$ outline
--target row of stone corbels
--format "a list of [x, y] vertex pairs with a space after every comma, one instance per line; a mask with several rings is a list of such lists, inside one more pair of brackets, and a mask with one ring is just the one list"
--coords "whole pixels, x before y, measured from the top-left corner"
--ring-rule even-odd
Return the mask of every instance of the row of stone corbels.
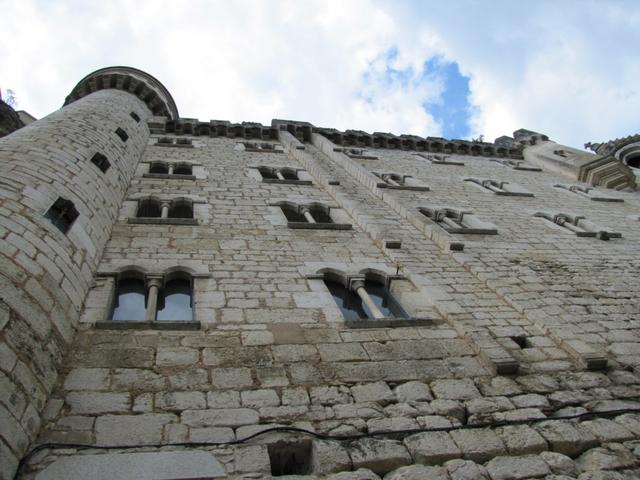
[[[406, 277], [416, 287], [418, 291], [457, 332], [461, 337], [468, 340], [476, 352], [496, 374], [517, 373], [519, 366], [517, 360], [493, 338], [487, 328], [475, 326], [468, 313], [462, 311], [446, 292], [432, 284], [429, 279], [412, 271], [408, 266], [403, 264], [402, 270]], [[380, 245], [387, 256], [392, 260], [390, 250], [384, 248], [392, 239], [396, 239], [401, 227], [397, 222], [382, 221], [363, 206], [361, 202], [353, 199], [315, 159], [310, 153], [299, 148], [301, 143], [287, 131], [280, 131], [280, 141], [293, 157], [302, 164], [309, 173], [359, 225], [365, 231]], [[335, 145], [320, 135], [314, 134], [311, 142], [320, 152], [346, 170], [353, 177], [380, 197], [386, 196], [384, 190], [377, 187], [379, 179], [343, 153], [334, 151]]]

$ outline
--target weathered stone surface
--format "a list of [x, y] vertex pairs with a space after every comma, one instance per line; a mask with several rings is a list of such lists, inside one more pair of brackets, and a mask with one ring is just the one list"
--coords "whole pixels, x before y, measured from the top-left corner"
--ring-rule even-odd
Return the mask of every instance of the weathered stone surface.
[[383, 480], [422, 480], [426, 479], [435, 480], [450, 480], [445, 469], [441, 467], [431, 467], [419, 465], [408, 466], [402, 467], [385, 475]]
[[381, 480], [379, 476], [370, 470], [364, 468], [360, 468], [352, 472], [342, 472], [331, 475], [327, 477], [327, 480]]
[[140, 445], [159, 444], [162, 439], [162, 434], [164, 425], [177, 421], [177, 416], [169, 414], [144, 414], [140, 415], [104, 415], [97, 418], [95, 423], [96, 441], [97, 445]]
[[504, 455], [505, 451], [505, 447], [497, 435], [492, 430], [486, 429], [467, 429], [465, 430], [455, 430], [451, 432], [451, 436], [462, 452], [462, 457], [479, 463], [483, 463], [496, 456]]
[[280, 401], [278, 395], [275, 390], [267, 389], [260, 390], [250, 390], [241, 392], [241, 399], [242, 405], [251, 408], [256, 408], [268, 406], [276, 406], [280, 404]]
[[77, 368], [70, 371], [64, 382], [64, 390], [105, 390], [109, 388], [109, 369], [99, 368]]
[[469, 460], [456, 459], [446, 462], [444, 465], [451, 479], [452, 480], [481, 480], [488, 479], [488, 474], [485, 467]]
[[396, 397], [399, 402], [422, 401], [429, 401], [433, 399], [429, 386], [424, 383], [416, 381], [410, 381], [402, 384], [395, 388], [394, 391]]
[[258, 423], [259, 419], [258, 413], [254, 410], [243, 408], [235, 409], [222, 409], [190, 410], [186, 410], [181, 413], [181, 422], [192, 427], [207, 427], [211, 426], [230, 427], [236, 427], [244, 425], [248, 425]]
[[417, 421], [411, 418], [399, 417], [392, 417], [390, 418], [378, 418], [367, 420], [367, 428], [369, 433], [380, 432], [416, 430], [420, 427]]
[[216, 478], [225, 476], [224, 467], [208, 452], [197, 451], [189, 452], [151, 452], [129, 453], [113, 453], [67, 456], [59, 458], [35, 477], [39, 480], [82, 480], [90, 478], [97, 480], [167, 480], [177, 478], [186, 479]]
[[506, 446], [508, 452], [512, 455], [522, 455], [539, 453], [548, 449], [548, 444], [537, 431], [526, 425], [514, 425], [500, 428], [495, 431]]
[[486, 464], [487, 470], [492, 480], [519, 480], [544, 477], [551, 472], [547, 464], [541, 459], [535, 456], [523, 457], [510, 457], [500, 456], [493, 459]]
[[404, 439], [404, 443], [415, 462], [427, 465], [438, 465], [444, 463], [445, 461], [462, 457], [462, 452], [447, 432], [425, 432], [409, 436]]
[[375, 383], [367, 384], [351, 387], [351, 392], [356, 402], [375, 402], [385, 406], [396, 399], [393, 393], [385, 382], [377, 382]]
[[411, 464], [411, 457], [405, 447], [397, 441], [389, 440], [365, 438], [352, 443], [349, 450], [354, 469], [367, 468], [380, 475], [383, 475], [402, 466]]
[[347, 450], [341, 443], [333, 441], [319, 440], [313, 440], [312, 445], [311, 462], [312, 472], [316, 474], [323, 475], [352, 469], [352, 463]]
[[634, 456], [633, 453], [623, 446], [618, 444], [607, 444], [606, 446], [594, 448], [585, 452], [576, 459], [576, 465], [582, 471], [615, 470], [629, 468], [637, 466], [639, 462]]
[[270, 473], [270, 462], [266, 446], [257, 446], [246, 446], [235, 449], [234, 454], [234, 463], [238, 472], [245, 472]]
[[464, 379], [462, 380], [437, 380], [431, 383], [431, 388], [435, 396], [440, 399], [457, 400], [468, 400], [482, 396], [475, 385], [471, 380]]
[[575, 457], [584, 451], [599, 445], [596, 437], [587, 430], [576, 424], [565, 421], [552, 421], [540, 423], [533, 428], [547, 441], [551, 450], [571, 457]]
[[196, 427], [190, 429], [189, 434], [189, 441], [193, 442], [214, 443], [230, 442], [236, 439], [233, 429], [226, 427], [216, 427], [194, 428]]
[[97, 414], [104, 413], [125, 412], [129, 411], [131, 404], [130, 394], [126, 393], [118, 393], [80, 392], [71, 392], [66, 395], [66, 402], [71, 406], [71, 411], [75, 414]]
[[206, 408], [206, 400], [203, 392], [169, 392], [171, 393], [156, 394], [156, 407], [165, 410], [177, 410], [179, 411], [189, 409], [202, 409]]
[[560, 453], [547, 451], [540, 454], [540, 458], [547, 463], [554, 474], [572, 476], [576, 476], [578, 471], [578, 470], [573, 460], [569, 457]]
[[592, 420], [583, 422], [580, 425], [585, 428], [593, 434], [601, 443], [614, 442], [622, 442], [635, 439], [635, 435], [629, 430], [620, 424], [608, 419], [602, 418]]

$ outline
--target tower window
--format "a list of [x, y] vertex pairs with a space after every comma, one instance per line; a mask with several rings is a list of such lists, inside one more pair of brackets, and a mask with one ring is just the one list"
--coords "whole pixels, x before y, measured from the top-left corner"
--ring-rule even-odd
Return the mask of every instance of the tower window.
[[123, 142], [125, 142], [127, 141], [129, 137], [127, 133], [121, 128], [117, 128], [116, 132], [115, 132], [120, 138]]
[[192, 167], [190, 164], [182, 163], [174, 166], [173, 170], [173, 174], [176, 175], [192, 175]]
[[131, 118], [132, 118], [138, 123], [139, 123], [141, 119], [140, 118], [136, 113], [132, 111], [130, 114]]
[[96, 166], [104, 173], [110, 168], [110, 163], [107, 158], [103, 155], [99, 153], [95, 153], [93, 157], [91, 158], [91, 162]]
[[626, 162], [629, 167], [636, 169], [640, 169], [640, 155], [639, 155], [628, 159]]
[[172, 201], [170, 206], [168, 210], [168, 218], [172, 218], [193, 219], [193, 207], [191, 202], [185, 199], [181, 199]]
[[164, 276], [146, 276], [136, 271], [130, 271], [122, 274], [117, 281], [110, 317], [113, 321], [193, 321], [193, 294], [192, 279], [188, 274], [181, 272], [173, 272]]
[[152, 162], [149, 168], [149, 173], [154, 174], [169, 174], [169, 170], [168, 165], [162, 162]]
[[144, 199], [139, 202], [138, 208], [136, 216], [139, 218], [150, 218], [161, 217], [161, 205], [159, 201], [155, 199]]
[[112, 312], [110, 316], [111, 320], [122, 320], [143, 321], [146, 317], [146, 292], [144, 280], [137, 278], [130, 277], [118, 280], [112, 308]]
[[79, 215], [79, 214], [72, 202], [61, 197], [59, 197], [45, 214], [45, 217], [49, 219], [61, 232], [66, 234]]

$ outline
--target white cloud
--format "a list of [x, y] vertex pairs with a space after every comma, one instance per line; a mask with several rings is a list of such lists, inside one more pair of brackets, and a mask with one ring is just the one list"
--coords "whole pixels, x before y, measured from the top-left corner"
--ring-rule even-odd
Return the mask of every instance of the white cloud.
[[[605, 139], [639, 131], [636, 111], [640, 105], [637, 83], [640, 72], [635, 49], [640, 42], [640, 10], [634, 2], [492, 2], [490, 9], [480, 2], [386, 2], [373, 0], [327, 1], [282, 0], [277, 2], [120, 0], [109, 2], [1, 2], [0, 30], [7, 41], [0, 44], [0, 87], [15, 89], [20, 107], [39, 117], [58, 108], [77, 81], [91, 71], [109, 65], [130, 65], [155, 75], [172, 93], [183, 116], [269, 123], [272, 118], [300, 119], [321, 126], [440, 136], [441, 125], [421, 107], [426, 100], [437, 102], [444, 86], [436, 76], [421, 82], [424, 62], [436, 54], [458, 63], [462, 73], [470, 77], [473, 133], [493, 138], [521, 127], [540, 130], [561, 142], [577, 145], [589, 140]], [[405, 73], [406, 77], [389, 82], [387, 66]], [[398, 54], [390, 60], [385, 55], [394, 47]]]

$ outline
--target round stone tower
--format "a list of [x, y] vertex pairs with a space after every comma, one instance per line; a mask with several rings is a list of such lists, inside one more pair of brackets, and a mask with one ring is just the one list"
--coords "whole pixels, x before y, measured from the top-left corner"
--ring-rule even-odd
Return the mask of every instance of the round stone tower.
[[81, 80], [70, 93], [61, 109], [5, 137], [0, 140], [0, 322], [0, 391], [9, 398], [10, 412], [0, 405], [0, 416], [8, 420], [0, 436], [0, 471], [13, 468], [38, 431], [49, 393], [57, 378], [58, 367], [72, 339], [82, 306], [131, 179], [149, 139], [148, 119], [154, 115], [177, 119], [178, 113], [172, 97], [160, 82], [146, 73], [129, 67], [110, 67], [95, 71]]

